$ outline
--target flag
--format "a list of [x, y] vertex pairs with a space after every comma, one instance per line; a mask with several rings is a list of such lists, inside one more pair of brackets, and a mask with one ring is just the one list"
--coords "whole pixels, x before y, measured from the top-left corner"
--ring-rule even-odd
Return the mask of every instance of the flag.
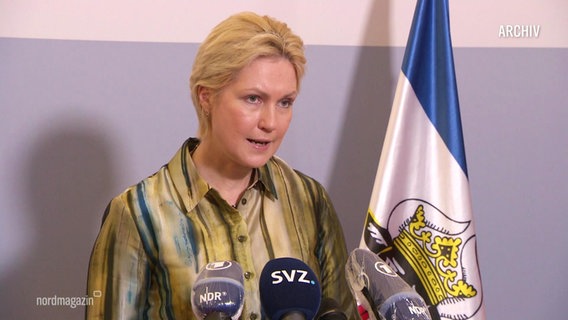
[[427, 302], [433, 319], [485, 319], [481, 281], [477, 258], [476, 242], [466, 161], [463, 139], [449, 25], [448, 0], [418, 0], [407, 44], [366, 218], [360, 246], [372, 250], [390, 264]]

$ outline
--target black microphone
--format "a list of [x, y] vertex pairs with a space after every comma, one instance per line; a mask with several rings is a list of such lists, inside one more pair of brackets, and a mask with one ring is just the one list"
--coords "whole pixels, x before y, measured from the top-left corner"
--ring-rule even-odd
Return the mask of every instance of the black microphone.
[[261, 302], [264, 312], [270, 320], [312, 320], [315, 316], [319, 308], [321, 300], [321, 287], [314, 272], [310, 269], [308, 265], [298, 259], [286, 257], [271, 260], [266, 264], [261, 273], [259, 286]]
[[196, 280], [191, 293], [191, 302], [194, 314], [200, 319], [215, 320], [236, 320], [240, 315], [242, 311], [244, 303], [244, 282], [242, 269], [238, 263], [234, 261], [221, 261], [208, 263], [199, 273]]
[[347, 316], [342, 310], [338, 302], [334, 299], [327, 297], [322, 299], [318, 314], [316, 316], [316, 320], [347, 320]]
[[355, 249], [351, 254], [346, 264], [346, 276], [350, 289], [358, 303], [365, 308], [372, 320], [385, 319], [416, 320], [431, 320], [427, 305], [421, 296], [412, 288], [376, 254], [366, 249]]

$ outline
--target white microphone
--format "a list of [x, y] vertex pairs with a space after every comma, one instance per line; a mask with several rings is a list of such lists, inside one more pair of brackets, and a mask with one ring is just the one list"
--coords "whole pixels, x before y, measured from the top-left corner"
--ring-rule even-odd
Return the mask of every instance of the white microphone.
[[408, 320], [432, 320], [426, 304], [422, 297], [412, 288], [376, 254], [366, 249], [356, 249], [351, 253], [346, 265], [346, 276], [350, 289], [356, 300], [368, 313], [371, 320], [387, 319]]

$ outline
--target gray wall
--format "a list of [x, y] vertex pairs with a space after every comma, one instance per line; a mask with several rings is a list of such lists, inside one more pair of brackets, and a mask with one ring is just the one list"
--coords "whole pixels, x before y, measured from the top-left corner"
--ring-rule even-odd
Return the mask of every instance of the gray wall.
[[[36, 297], [84, 296], [88, 258], [106, 205], [112, 196], [155, 171], [171, 157], [185, 138], [196, 133], [196, 123], [187, 88], [187, 79], [197, 45], [190, 44], [33, 40], [0, 38], [0, 319], [81, 318], [84, 308], [36, 306]], [[568, 300], [567, 280], [562, 276], [563, 267], [568, 263], [568, 241], [563, 233], [568, 217], [565, 213], [568, 190], [567, 151], [568, 89], [568, 49], [518, 49], [456, 48], [454, 52], [478, 243], [478, 250], [488, 319], [530, 319], [563, 318], [563, 302]], [[350, 250], [358, 245], [401, 63], [404, 48], [333, 46], [308, 46], [309, 65], [290, 130], [279, 154], [297, 168], [320, 180], [330, 192], [342, 221]]]

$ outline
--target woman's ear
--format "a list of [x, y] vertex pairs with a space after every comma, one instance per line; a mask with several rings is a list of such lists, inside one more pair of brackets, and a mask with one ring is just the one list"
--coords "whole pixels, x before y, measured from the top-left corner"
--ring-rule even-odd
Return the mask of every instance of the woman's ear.
[[212, 98], [211, 89], [208, 89], [210, 88], [200, 86], [197, 91], [200, 104], [203, 112], [208, 113], [210, 108], [211, 102], [211, 96]]

